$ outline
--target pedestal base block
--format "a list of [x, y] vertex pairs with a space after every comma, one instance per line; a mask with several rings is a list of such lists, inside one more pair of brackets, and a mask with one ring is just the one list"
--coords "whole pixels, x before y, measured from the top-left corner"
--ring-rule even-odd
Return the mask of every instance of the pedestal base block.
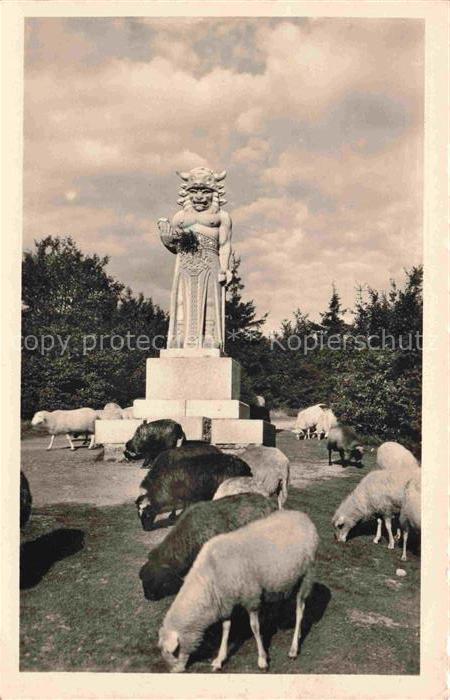
[[237, 400], [186, 400], [186, 416], [196, 416], [200, 415], [208, 417], [212, 419], [218, 418], [229, 419], [249, 418], [250, 413], [250, 409], [248, 405]]
[[178, 419], [175, 417], [181, 417], [186, 415], [186, 400], [147, 399], [136, 399], [133, 403], [133, 409], [134, 415], [138, 418], [147, 419], [152, 416], [152, 420], [157, 419], [154, 417], [163, 418], [172, 418], [176, 420]]
[[[128, 440], [132, 438], [138, 426], [144, 422], [142, 418], [137, 420], [97, 420], [95, 424], [95, 442], [98, 444], [119, 444], [124, 445]], [[189, 417], [191, 416], [168, 416], [181, 425], [187, 440], [198, 440], [209, 442], [211, 433], [211, 419], [203, 416]], [[161, 419], [161, 415], [147, 418], [148, 422]]]
[[206, 356], [178, 357], [168, 356], [170, 357], [153, 358], [147, 359], [146, 376], [146, 398], [150, 400], [160, 399], [167, 400], [239, 400], [240, 392], [240, 364], [228, 357]]
[[246, 445], [250, 444], [271, 446], [275, 446], [276, 436], [276, 430], [274, 426], [266, 421], [258, 420], [234, 419], [213, 419], [211, 422], [211, 443], [218, 445]]

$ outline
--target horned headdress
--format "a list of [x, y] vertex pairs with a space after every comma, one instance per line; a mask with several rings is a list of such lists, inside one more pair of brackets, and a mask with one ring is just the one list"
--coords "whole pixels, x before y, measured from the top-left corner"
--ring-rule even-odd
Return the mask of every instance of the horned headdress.
[[213, 200], [212, 204], [218, 209], [226, 203], [224, 186], [222, 183], [226, 176], [226, 170], [216, 173], [209, 169], [204, 167], [198, 167], [186, 172], [182, 172], [176, 171], [183, 182], [180, 187], [179, 190], [177, 203], [185, 208], [190, 206], [188, 196], [189, 190], [199, 188], [209, 189], [213, 191]]

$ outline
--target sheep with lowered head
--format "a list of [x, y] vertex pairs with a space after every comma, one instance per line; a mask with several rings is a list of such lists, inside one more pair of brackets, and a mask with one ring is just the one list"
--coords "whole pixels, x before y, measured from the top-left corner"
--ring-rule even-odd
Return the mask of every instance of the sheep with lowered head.
[[260, 633], [258, 612], [264, 600], [274, 594], [287, 596], [296, 590], [296, 622], [289, 656], [294, 659], [298, 653], [300, 629], [306, 599], [310, 593], [313, 585], [314, 563], [319, 540], [316, 528], [307, 515], [297, 511], [278, 511], [266, 517], [251, 523], [232, 532], [214, 537], [203, 546], [182, 587], [166, 615], [159, 633], [159, 647], [166, 662], [173, 672], [183, 672], [190, 656], [200, 644], [205, 630], [218, 620], [223, 620], [223, 630], [219, 653], [212, 663], [213, 670], [220, 670], [226, 658], [232, 611], [238, 603], [247, 609], [258, 652], [258, 668], [268, 669], [267, 656]]
[[[395, 545], [392, 529], [392, 517], [400, 512], [406, 485], [412, 475], [409, 471], [394, 472], [387, 470], [374, 470], [365, 476], [356, 487], [342, 502], [333, 516], [332, 523], [337, 541], [345, 542], [350, 531], [359, 521], [366, 521], [375, 516], [381, 516], [384, 520], [389, 538], [388, 548], [393, 549]], [[381, 527], [378, 527], [373, 543], [378, 543], [381, 537]]]
[[[178, 460], [177, 450], [185, 450], [183, 446], [162, 452], [156, 459], [151, 469], [141, 484], [141, 494], [135, 501], [143, 529], [150, 530], [157, 514], [184, 509], [195, 502], [211, 500], [220, 484], [226, 479], [237, 476], [252, 476], [249, 466], [236, 456], [215, 452], [200, 454], [194, 458], [187, 456]], [[176, 459], [170, 459], [172, 454]]]
[[97, 411], [90, 408], [80, 408], [71, 410], [39, 411], [34, 415], [31, 423], [33, 427], [41, 426], [46, 428], [51, 437], [50, 443], [46, 450], [51, 450], [56, 435], [65, 434], [69, 442], [71, 451], [76, 450], [71, 439], [71, 435], [75, 435], [81, 433], [91, 434], [91, 440], [88, 449], [92, 449], [94, 445], [95, 420], [97, 419]]
[[102, 410], [97, 410], [97, 416], [99, 420], [122, 420], [122, 409], [117, 403], [111, 402], [106, 404]]
[[406, 469], [417, 469], [420, 465], [412, 453], [398, 442], [388, 441], [379, 446], [377, 450], [376, 459], [377, 466], [381, 469], [397, 470]]
[[253, 477], [235, 477], [223, 481], [214, 495], [213, 500], [218, 500], [227, 497], [239, 494], [250, 494], [252, 493], [264, 496], [265, 498], [269, 498], [271, 494], [269, 494], [265, 488], [258, 480]]
[[290, 476], [290, 464], [289, 460], [286, 456], [279, 448], [262, 446], [249, 446], [243, 449], [238, 449], [235, 453], [245, 462], [249, 465], [252, 475], [268, 495], [277, 495], [279, 508], [282, 509], [287, 499]]
[[408, 482], [406, 486], [400, 512], [400, 526], [403, 532], [403, 550], [401, 560], [407, 561], [406, 550], [407, 542], [410, 530], [413, 529], [417, 531], [421, 531], [421, 487], [420, 472], [417, 468], [413, 477]]
[[364, 449], [360, 440], [354, 430], [348, 426], [344, 425], [336, 425], [330, 429], [327, 442], [327, 446], [329, 461], [329, 466], [333, 465], [331, 457], [333, 451], [337, 451], [340, 455], [342, 466], [344, 466], [352, 459], [359, 463], [364, 453]]
[[319, 418], [316, 425], [315, 432], [316, 437], [320, 440], [322, 438], [322, 434], [327, 439], [329, 434], [330, 429], [337, 426], [338, 422], [336, 416], [330, 408], [323, 408], [322, 413]]
[[202, 501], [187, 508], [164, 540], [149, 552], [147, 561], [139, 571], [146, 599], [158, 600], [165, 596], [175, 594], [180, 588], [184, 577], [192, 565], [203, 544], [216, 535], [234, 530], [250, 522], [268, 515], [275, 510], [275, 505], [260, 494], [246, 493], [223, 498], [218, 501]]
[[307, 439], [311, 438], [312, 433], [321, 417], [326, 404], [318, 404], [302, 410], [298, 413], [293, 431], [296, 435], [298, 440], [303, 436]]

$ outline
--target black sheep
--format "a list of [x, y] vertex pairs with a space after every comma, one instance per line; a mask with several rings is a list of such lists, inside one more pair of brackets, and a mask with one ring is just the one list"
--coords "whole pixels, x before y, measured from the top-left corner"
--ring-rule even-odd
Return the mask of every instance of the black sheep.
[[347, 464], [346, 455], [349, 461], [353, 458], [359, 465], [361, 461], [364, 451], [361, 441], [353, 429], [348, 426], [343, 425], [339, 425], [330, 429], [328, 436], [327, 445], [330, 466], [332, 464], [331, 455], [333, 451], [338, 451], [341, 458], [342, 467]]
[[150, 422], [145, 422], [138, 427], [133, 437], [126, 443], [125, 448], [124, 455], [126, 459], [133, 460], [144, 458], [154, 459], [162, 451], [176, 446], [179, 440], [185, 441], [185, 435], [180, 424], [170, 419], [163, 419]]
[[[175, 447], [170, 450], [171, 455], [170, 457], [172, 465], [177, 461], [187, 458], [191, 459], [206, 454], [216, 454], [221, 453], [221, 450], [216, 446], [200, 441], [187, 441], [179, 447]], [[142, 468], [151, 468], [155, 460], [155, 457], [146, 457], [142, 466]], [[158, 456], [162, 455], [164, 452], [160, 452]]]
[[267, 516], [276, 509], [276, 505], [262, 495], [254, 493], [246, 493], [225, 497], [216, 501], [206, 501], [194, 504], [183, 513], [175, 526], [163, 541], [150, 551], [147, 562], [141, 567], [140, 574], [145, 597], [150, 600], [158, 600], [163, 597], [177, 593], [183, 582], [182, 578], [188, 572], [203, 544], [216, 535], [232, 531], [250, 522]]
[[22, 471], [20, 473], [20, 528], [24, 527], [28, 521], [31, 514], [32, 498], [29, 483], [26, 477]]
[[219, 485], [226, 479], [237, 476], [251, 476], [251, 470], [245, 462], [236, 456], [222, 453], [203, 454], [193, 458], [178, 459], [177, 449], [165, 451], [157, 457], [151, 469], [141, 484], [142, 493], [136, 500], [139, 516], [144, 530], [150, 530], [155, 518], [158, 513], [183, 509], [194, 502], [212, 499]]

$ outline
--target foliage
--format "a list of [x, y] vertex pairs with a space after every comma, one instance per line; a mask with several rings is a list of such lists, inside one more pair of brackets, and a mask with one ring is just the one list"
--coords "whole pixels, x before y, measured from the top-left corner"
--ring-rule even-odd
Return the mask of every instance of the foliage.
[[[128, 333], [152, 337], [159, 334], [166, 335], [167, 318], [163, 311], [141, 295], [134, 299], [131, 292], [104, 271], [109, 259], [82, 253], [71, 238], [53, 238], [49, 236], [35, 244], [35, 250], [24, 253], [22, 280], [22, 298], [23, 302], [22, 325], [23, 346], [22, 355], [22, 416], [29, 417], [37, 410], [90, 406], [100, 409], [107, 401], [115, 401], [126, 406], [145, 391], [145, 360], [148, 355], [155, 354], [156, 350], [139, 350], [131, 338], [119, 351], [120, 339]], [[112, 337], [117, 336], [115, 346]]]
[[[291, 412], [318, 402], [330, 403], [339, 419], [351, 424], [364, 435], [401, 441], [418, 452], [420, 448], [422, 355], [420, 345], [422, 329], [422, 267], [414, 267], [406, 273], [406, 283], [400, 288], [393, 280], [387, 293], [361, 286], [357, 290], [352, 324], [346, 323], [337, 287], [333, 284], [328, 308], [320, 316], [320, 323], [313, 322], [298, 307], [275, 334], [267, 336], [262, 332], [268, 314], [258, 317], [254, 300], [244, 300], [244, 286], [239, 272], [240, 258], [232, 259], [233, 279], [228, 289], [226, 305], [226, 352], [242, 365], [241, 399], [250, 404], [258, 394], [264, 395], [268, 408], [284, 408]], [[23, 335], [68, 339], [66, 351], [62, 353], [60, 343], [43, 353], [25, 347], [22, 354], [23, 416], [28, 417], [39, 408], [68, 408], [83, 405], [101, 407], [108, 401], [116, 401], [124, 407], [145, 392], [145, 359], [163, 347], [167, 331], [167, 315], [149, 299], [137, 296], [106, 273], [107, 258], [83, 254], [71, 239], [47, 237], [36, 243], [35, 251], [25, 253], [23, 265]], [[138, 336], [160, 339], [156, 345], [137, 344]], [[131, 338], [121, 349], [114, 349], [113, 338], [125, 338]], [[93, 338], [88, 352], [82, 352], [86, 338]], [[99, 344], [100, 336], [106, 336], [103, 348]], [[332, 346], [333, 339], [341, 342], [340, 347]]]

